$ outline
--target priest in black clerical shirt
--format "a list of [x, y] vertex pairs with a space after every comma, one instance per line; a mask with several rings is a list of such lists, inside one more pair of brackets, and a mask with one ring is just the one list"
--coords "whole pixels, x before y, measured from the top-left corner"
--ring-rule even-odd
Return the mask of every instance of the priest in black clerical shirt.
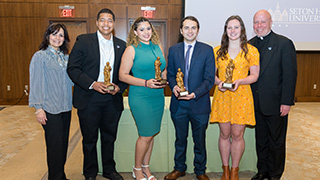
[[292, 105], [294, 105], [294, 98], [297, 74], [297, 65], [295, 48], [291, 40], [275, 33], [271, 30], [272, 24], [271, 14], [266, 10], [259, 10], [254, 16], [253, 26], [256, 36], [248, 42], [258, 48], [260, 55], [260, 72], [258, 81], [252, 84], [251, 86], [254, 98], [256, 122], [256, 127], [255, 131], [256, 135], [256, 148], [258, 159], [257, 166], [258, 172], [251, 180], [262, 180], [268, 178], [268, 180], [279, 180], [283, 173], [285, 165], [286, 134], [287, 132], [288, 114]]

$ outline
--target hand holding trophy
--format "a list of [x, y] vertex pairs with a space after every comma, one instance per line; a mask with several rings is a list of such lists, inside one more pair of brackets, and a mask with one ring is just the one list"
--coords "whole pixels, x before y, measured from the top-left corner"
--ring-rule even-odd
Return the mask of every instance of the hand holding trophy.
[[[162, 78], [161, 75], [162, 71], [161, 73], [161, 68], [159, 67], [163, 64], [160, 62], [160, 57], [157, 57], [156, 61], [154, 62], [155, 70], [155, 80], [156, 80], [161, 83], [160, 86], [165, 85], [167, 84], [167, 80]], [[156, 85], [158, 85], [157, 83]]]
[[109, 62], [107, 62], [104, 68], [104, 83], [107, 87], [108, 90], [113, 91], [115, 88], [115, 86], [110, 83], [110, 72], [112, 69]]
[[178, 68], [178, 71], [176, 75], [176, 79], [177, 85], [180, 89], [180, 94], [178, 95], [183, 96], [185, 96], [189, 94], [189, 93], [186, 89], [184, 85], [183, 79], [184, 75], [183, 73], [182, 73], [180, 68]]
[[232, 79], [233, 75], [233, 71], [235, 67], [235, 66], [232, 59], [230, 59], [229, 63], [226, 68], [226, 72], [225, 74], [226, 80], [222, 85], [223, 88], [229, 89], [233, 89], [234, 87], [234, 85]]

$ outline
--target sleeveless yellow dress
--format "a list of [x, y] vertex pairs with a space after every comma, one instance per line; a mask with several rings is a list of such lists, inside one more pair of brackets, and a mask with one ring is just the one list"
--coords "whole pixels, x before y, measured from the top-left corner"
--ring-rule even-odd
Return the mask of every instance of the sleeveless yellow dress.
[[[229, 90], [222, 92], [218, 89], [218, 86], [215, 87], [214, 95], [213, 96], [212, 109], [210, 117], [210, 123], [216, 122], [223, 123], [231, 122], [231, 124], [248, 125], [255, 125], [255, 119], [253, 98], [251, 89], [250, 85], [240, 85], [237, 90], [233, 92]], [[244, 53], [242, 53], [242, 49], [233, 61], [235, 67], [233, 73], [232, 81], [239, 79], [242, 79], [248, 76], [249, 68], [254, 65], [259, 65], [259, 53], [257, 49], [252, 45], [248, 44], [248, 49], [247, 60], [244, 56]], [[225, 76], [226, 68], [231, 58], [227, 53], [227, 59], [222, 60], [220, 59], [216, 59], [216, 65], [219, 79], [224, 81], [226, 80]], [[217, 52], [220, 46], [216, 46], [214, 50], [215, 57], [217, 57]]]

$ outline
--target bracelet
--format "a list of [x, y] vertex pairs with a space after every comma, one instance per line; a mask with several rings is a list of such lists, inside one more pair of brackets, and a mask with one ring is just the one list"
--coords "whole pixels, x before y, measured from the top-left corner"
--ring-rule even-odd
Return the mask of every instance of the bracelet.
[[149, 80], [145, 80], [145, 87], [149, 87], [147, 85], [147, 81]]
[[43, 109], [39, 108], [41, 109], [35, 110], [37, 111], [33, 114], [37, 114]]

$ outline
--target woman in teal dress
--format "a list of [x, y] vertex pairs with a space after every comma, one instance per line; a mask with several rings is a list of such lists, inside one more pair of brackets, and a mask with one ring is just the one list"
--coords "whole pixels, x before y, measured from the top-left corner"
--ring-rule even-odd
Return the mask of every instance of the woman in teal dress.
[[133, 24], [129, 32], [127, 43], [127, 47], [123, 55], [119, 72], [119, 77], [121, 81], [130, 84], [129, 97], [129, 105], [137, 126], [139, 136], [136, 143], [135, 160], [135, 165], [133, 168], [133, 177], [139, 180], [157, 180], [151, 173], [149, 168], [149, 164], [153, 146], [154, 138], [160, 131], [161, 122], [164, 108], [164, 93], [163, 89], [167, 84], [162, 85], [155, 78], [155, 61], [159, 56], [161, 64], [160, 66], [161, 72], [161, 77], [166, 80], [166, 61], [163, 55], [163, 51], [161, 47], [159, 38], [154, 28], [148, 19], [140, 16]]

